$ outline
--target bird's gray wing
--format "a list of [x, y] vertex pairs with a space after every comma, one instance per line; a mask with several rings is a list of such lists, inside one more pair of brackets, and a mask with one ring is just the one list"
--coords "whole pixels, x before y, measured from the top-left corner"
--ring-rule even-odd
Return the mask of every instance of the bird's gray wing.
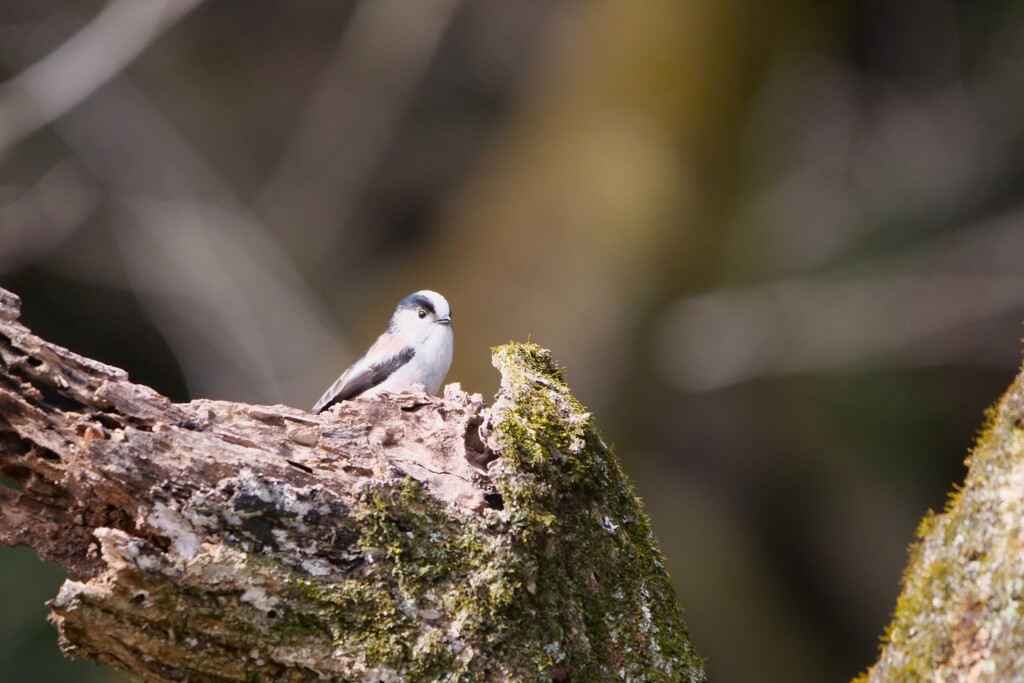
[[383, 382], [396, 371], [410, 361], [415, 356], [415, 350], [409, 346], [405, 346], [378, 362], [363, 366], [358, 362], [341, 375], [315, 404], [310, 412], [317, 413], [322, 412], [338, 402], [350, 399]]

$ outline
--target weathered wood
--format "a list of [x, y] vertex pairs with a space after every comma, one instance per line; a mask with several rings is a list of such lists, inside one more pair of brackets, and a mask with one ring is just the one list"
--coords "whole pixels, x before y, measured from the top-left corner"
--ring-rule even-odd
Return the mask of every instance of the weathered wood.
[[646, 520], [618, 464], [544, 350], [532, 345], [510, 345], [494, 350], [503, 385], [492, 408], [452, 384], [439, 399], [416, 393], [347, 402], [319, 416], [285, 406], [255, 406], [204, 399], [177, 405], [112, 368], [36, 338], [18, 322], [18, 297], [0, 291], [0, 544], [28, 546], [73, 574], [51, 605], [64, 650], [137, 673], [147, 681], [272, 681], [347, 680], [382, 681], [703, 680], [702, 664], [695, 655]]

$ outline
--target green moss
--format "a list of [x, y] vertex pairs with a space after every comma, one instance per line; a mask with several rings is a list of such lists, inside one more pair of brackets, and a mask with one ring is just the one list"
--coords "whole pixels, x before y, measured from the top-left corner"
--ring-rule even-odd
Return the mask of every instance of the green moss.
[[510, 344], [494, 350], [494, 363], [502, 373], [502, 395], [495, 407], [494, 441], [501, 447], [504, 463], [495, 473], [496, 484], [505, 499], [513, 542], [523, 548], [522, 556], [537, 559], [522, 582], [529, 588], [522, 597], [537, 613], [562, 616], [536, 625], [536, 640], [549, 656], [546, 663], [564, 666], [571, 681], [611, 680], [621, 675], [628, 680], [649, 681], [703, 680], [703, 666], [691, 645], [661, 557], [644, 514], [614, 455], [594, 428], [592, 418], [570, 393], [563, 375], [546, 350], [531, 344]]

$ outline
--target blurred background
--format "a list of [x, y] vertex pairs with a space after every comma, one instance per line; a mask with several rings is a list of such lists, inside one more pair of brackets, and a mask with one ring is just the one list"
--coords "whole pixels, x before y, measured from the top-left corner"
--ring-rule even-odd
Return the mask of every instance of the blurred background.
[[[616, 450], [646, 503], [696, 643], [715, 682], [844, 681], [871, 665], [895, 600], [908, 545], [925, 510], [942, 508], [989, 406], [1009, 384], [1019, 364], [1024, 277], [1024, 7], [1013, 1], [865, 1], [493, 0], [3, 0], [0, 11], [0, 284], [23, 297], [23, 321], [44, 338], [128, 370], [132, 378], [180, 401], [201, 397], [307, 407], [379, 331], [399, 297], [422, 287], [444, 292], [453, 305], [457, 355], [449, 379], [490, 399], [498, 387], [488, 348], [528, 338], [551, 349]], [[26, 549], [0, 549], [0, 681], [127, 681], [113, 670], [61, 658], [44, 606], [64, 577]]]

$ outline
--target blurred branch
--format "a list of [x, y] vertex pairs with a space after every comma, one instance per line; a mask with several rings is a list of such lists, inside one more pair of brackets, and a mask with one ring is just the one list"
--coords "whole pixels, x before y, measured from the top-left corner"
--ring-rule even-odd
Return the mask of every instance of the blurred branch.
[[322, 254], [328, 240], [352, 239], [350, 217], [394, 136], [396, 130], [459, 5], [461, 0], [364, 0], [358, 3], [332, 58], [304, 110], [295, 131], [278, 164], [263, 187], [256, 204], [278, 225], [292, 225], [297, 215], [309, 216], [303, 241], [310, 254]]
[[0, 159], [17, 142], [46, 126], [76, 106], [131, 63], [165, 31], [198, 5], [203, 0], [115, 0], [107, 4], [100, 14], [57, 49], [0, 86]]
[[[932, 342], [927, 349], [914, 349], [914, 343], [1024, 307], [1024, 277], [1018, 266], [1024, 259], [1024, 244], [1019, 239], [1024, 210], [1017, 210], [987, 224], [966, 228], [908, 254], [880, 258], [851, 269], [811, 278], [776, 281], [744, 288], [725, 289], [679, 301], [663, 314], [656, 340], [658, 361], [669, 381], [684, 391], [711, 390], [765, 376], [834, 370], [852, 366], [879, 355], [896, 352], [910, 365], [951, 360], [934, 356], [942, 345]], [[958, 362], [995, 342], [1009, 350], [1002, 342], [970, 335], [951, 349]]]
[[11, 272], [37, 261], [54, 250], [92, 215], [100, 201], [100, 191], [79, 165], [72, 160], [65, 160], [52, 167], [30, 188], [17, 188], [17, 196], [9, 201], [0, 202], [0, 267], [0, 273]]
[[[252, 401], [308, 403], [325, 375], [335, 372], [344, 353], [341, 337], [286, 253], [218, 172], [166, 120], [161, 110], [124, 75], [112, 78], [103, 90], [54, 123], [54, 129], [92, 174], [95, 181], [123, 210], [114, 222], [129, 286], [140, 294], [140, 302], [171, 345], [185, 375], [190, 391], [197, 395], [242, 397]], [[103, 273], [97, 278], [109, 281], [109, 263], [96, 261], [77, 271], [87, 277], [88, 267]]]
[[492, 407], [450, 385], [441, 400], [415, 392], [347, 403], [319, 416], [291, 408], [201, 400], [177, 405], [114, 369], [43, 341], [18, 323], [18, 297], [0, 288], [0, 544], [32, 547], [73, 574], [50, 605], [65, 651], [135, 673], [151, 683], [178, 681], [595, 681], [704, 682], [703, 664], [694, 651], [650, 527], [617, 461], [569, 390], [548, 352], [533, 345], [509, 344], [494, 351], [503, 386]]
[[[197, 200], [159, 200], [120, 193], [115, 197], [131, 221], [118, 229], [117, 236], [129, 282], [179, 358], [192, 395], [243, 397], [255, 401], [308, 404], [310, 391], [336, 370], [344, 354], [342, 336], [328, 324], [329, 317], [320, 311], [316, 298], [281, 248], [248, 213]], [[322, 362], [331, 364], [325, 373]]]

